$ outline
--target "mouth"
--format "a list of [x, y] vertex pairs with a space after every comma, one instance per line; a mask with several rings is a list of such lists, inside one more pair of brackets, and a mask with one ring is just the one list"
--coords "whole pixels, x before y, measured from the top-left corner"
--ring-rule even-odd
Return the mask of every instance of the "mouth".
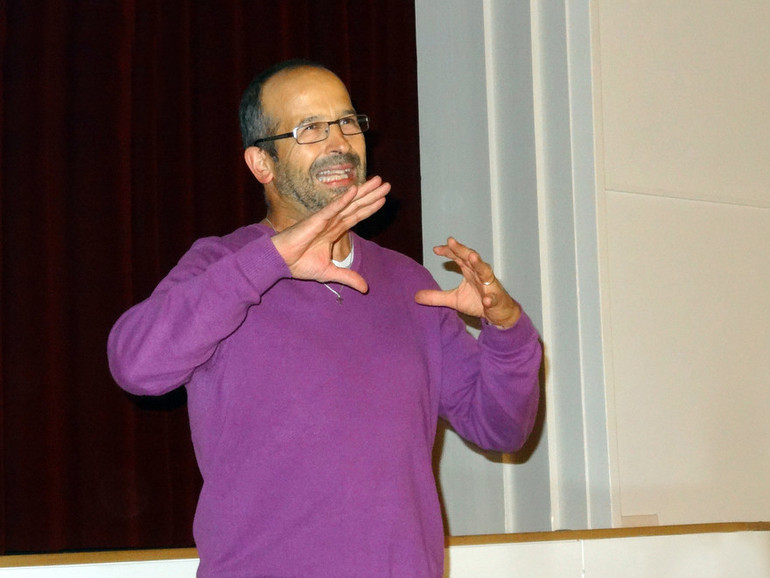
[[340, 165], [332, 167], [326, 168], [317, 172], [315, 175], [316, 180], [327, 186], [338, 188], [344, 186], [349, 186], [355, 183], [357, 171], [353, 165]]

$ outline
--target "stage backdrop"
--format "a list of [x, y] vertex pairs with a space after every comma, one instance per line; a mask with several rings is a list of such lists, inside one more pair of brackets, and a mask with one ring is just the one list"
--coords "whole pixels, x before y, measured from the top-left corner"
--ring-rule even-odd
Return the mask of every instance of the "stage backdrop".
[[0, 421], [0, 553], [192, 545], [191, 526], [200, 480], [190, 442], [183, 389], [162, 399], [138, 399], [125, 394], [114, 384], [106, 365], [106, 336], [121, 312], [145, 297], [198, 236], [224, 234], [264, 216], [262, 193], [243, 163], [237, 117], [240, 94], [257, 72], [280, 59], [303, 57], [317, 60], [336, 70], [349, 87], [356, 107], [373, 118], [368, 138], [370, 174], [381, 174], [394, 185], [387, 206], [360, 232], [387, 246], [421, 259], [414, 5], [408, 0], [219, 0], [215, 1], [81, 0], [0, 0], [0, 172], [2, 328], [0, 353], [2, 406]]

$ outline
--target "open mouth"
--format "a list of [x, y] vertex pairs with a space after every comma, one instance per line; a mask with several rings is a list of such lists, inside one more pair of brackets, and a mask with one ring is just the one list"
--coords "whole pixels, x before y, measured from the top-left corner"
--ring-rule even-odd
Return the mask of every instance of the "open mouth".
[[339, 186], [340, 184], [351, 183], [354, 181], [356, 174], [355, 168], [351, 166], [345, 167], [335, 167], [322, 170], [315, 174], [317, 180], [323, 184]]

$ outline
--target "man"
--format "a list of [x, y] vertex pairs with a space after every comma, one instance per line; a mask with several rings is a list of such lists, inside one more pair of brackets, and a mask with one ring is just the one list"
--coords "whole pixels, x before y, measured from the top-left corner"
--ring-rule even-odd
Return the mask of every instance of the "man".
[[[377, 177], [366, 180], [364, 132], [369, 120], [354, 110], [345, 86], [331, 71], [312, 63], [290, 60], [260, 75], [243, 95], [241, 114], [246, 163], [265, 191], [268, 208], [266, 219], [221, 238], [200, 239], [146, 300], [125, 313], [112, 330], [108, 346], [112, 371], [119, 384], [132, 393], [156, 395], [186, 385], [194, 448], [204, 482], [193, 528], [200, 557], [199, 577], [312, 576], [442, 576], [443, 530], [430, 458], [439, 416], [445, 416], [462, 436], [486, 448], [511, 452], [521, 446], [532, 429], [538, 401], [539, 341], [530, 322], [478, 254], [451, 238], [434, 252], [457, 263], [463, 276], [458, 289], [442, 292], [425, 269], [408, 258], [359, 238], [349, 229], [382, 207], [390, 186]], [[456, 311], [482, 318], [484, 325], [478, 342], [468, 334]]]

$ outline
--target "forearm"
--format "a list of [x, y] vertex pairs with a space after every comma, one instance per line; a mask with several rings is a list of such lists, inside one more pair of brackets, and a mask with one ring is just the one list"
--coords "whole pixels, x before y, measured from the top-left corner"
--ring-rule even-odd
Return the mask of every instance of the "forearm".
[[158, 286], [151, 296], [125, 313], [114, 326], [108, 339], [108, 353], [111, 371], [121, 387], [133, 393], [148, 395], [162, 394], [187, 382], [195, 369], [208, 360], [220, 342], [233, 332], [244, 319], [250, 307], [259, 304], [262, 295], [281, 277], [287, 275], [286, 266], [267, 237], [261, 237], [234, 252], [224, 252], [216, 243], [207, 240], [195, 246]]
[[456, 366], [451, 370], [462, 376], [462, 381], [442, 401], [442, 413], [461, 436], [487, 449], [502, 451], [515, 451], [523, 445], [533, 428], [539, 400], [539, 372], [542, 352], [537, 334], [528, 317], [523, 314], [515, 326], [503, 331], [490, 326], [484, 327], [476, 345], [477, 351], [465, 356], [456, 351], [450, 352]]

